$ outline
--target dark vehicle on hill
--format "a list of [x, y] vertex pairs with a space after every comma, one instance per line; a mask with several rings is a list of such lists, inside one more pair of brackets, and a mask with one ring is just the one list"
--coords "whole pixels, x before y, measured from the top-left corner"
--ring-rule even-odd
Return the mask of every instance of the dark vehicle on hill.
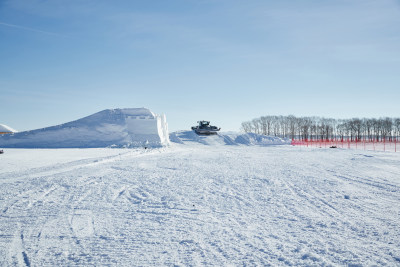
[[198, 126], [194, 126], [190, 128], [195, 131], [198, 135], [212, 135], [217, 134], [217, 133], [221, 128], [216, 127], [218, 126], [212, 126], [209, 121], [204, 121], [198, 121]]

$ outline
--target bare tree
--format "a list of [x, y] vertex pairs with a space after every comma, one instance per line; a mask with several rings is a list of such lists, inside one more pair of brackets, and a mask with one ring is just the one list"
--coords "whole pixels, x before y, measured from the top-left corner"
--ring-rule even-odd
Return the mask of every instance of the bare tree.
[[254, 133], [259, 134], [261, 133], [261, 126], [260, 119], [253, 119], [252, 122], [252, 126], [254, 130]]
[[246, 122], [242, 122], [241, 125], [242, 130], [245, 132], [252, 132], [252, 126], [251, 122], [247, 121]]
[[400, 118], [396, 118], [397, 119], [394, 119], [395, 135], [396, 141], [397, 141], [400, 135]]
[[342, 119], [338, 120], [330, 118], [312, 117], [297, 117], [293, 115], [287, 116], [264, 116], [242, 123], [241, 127], [243, 131], [266, 135], [271, 135], [295, 139], [312, 140], [316, 139], [321, 140], [336, 140], [338, 139], [342, 141], [346, 140], [357, 141], [365, 140], [374, 141], [372, 140], [381, 141], [387, 140], [392, 141], [395, 137], [397, 142], [400, 133], [400, 118], [393, 119], [388, 117], [376, 119], [362, 118]]

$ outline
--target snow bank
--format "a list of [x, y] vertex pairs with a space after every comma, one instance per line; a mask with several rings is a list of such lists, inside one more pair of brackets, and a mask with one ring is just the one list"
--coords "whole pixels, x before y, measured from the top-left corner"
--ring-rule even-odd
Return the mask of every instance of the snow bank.
[[217, 135], [201, 136], [197, 135], [194, 131], [180, 131], [171, 133], [169, 138], [172, 142], [181, 144], [194, 143], [200, 143], [206, 145], [257, 145], [261, 146], [276, 145], [289, 145], [291, 142], [291, 140], [277, 137], [267, 136], [251, 133], [225, 132], [218, 133]]
[[41, 129], [16, 133], [10, 135], [0, 136], [0, 147], [29, 148], [80, 148], [113, 146], [118, 147], [136, 147], [140, 146], [159, 147], [169, 143], [168, 129], [165, 115], [158, 115], [145, 108], [131, 108], [127, 109], [108, 109], [78, 120], [60, 125]]

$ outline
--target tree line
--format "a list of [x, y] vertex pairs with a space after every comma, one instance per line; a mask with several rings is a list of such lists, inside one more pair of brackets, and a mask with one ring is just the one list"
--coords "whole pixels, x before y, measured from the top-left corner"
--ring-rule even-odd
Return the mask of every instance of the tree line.
[[344, 140], [359, 141], [363, 140], [368, 141], [381, 141], [385, 140], [390, 141], [397, 140], [400, 135], [400, 118], [391, 118], [387, 117], [378, 119], [374, 118], [365, 118], [337, 119], [318, 117], [297, 117], [293, 115], [287, 116], [262, 116], [249, 121], [242, 122], [241, 127], [243, 131], [248, 132], [265, 135], [270, 135], [287, 138], [303, 140]]

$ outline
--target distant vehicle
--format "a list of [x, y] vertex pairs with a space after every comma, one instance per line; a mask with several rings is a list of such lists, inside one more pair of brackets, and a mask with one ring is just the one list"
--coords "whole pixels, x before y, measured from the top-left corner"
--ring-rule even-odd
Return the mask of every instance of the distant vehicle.
[[194, 126], [190, 128], [195, 131], [198, 135], [212, 135], [217, 134], [217, 130], [218, 132], [221, 128], [216, 127], [218, 126], [214, 126], [210, 125], [210, 121], [206, 121], [202, 120], [204, 121], [198, 121], [198, 126]]

